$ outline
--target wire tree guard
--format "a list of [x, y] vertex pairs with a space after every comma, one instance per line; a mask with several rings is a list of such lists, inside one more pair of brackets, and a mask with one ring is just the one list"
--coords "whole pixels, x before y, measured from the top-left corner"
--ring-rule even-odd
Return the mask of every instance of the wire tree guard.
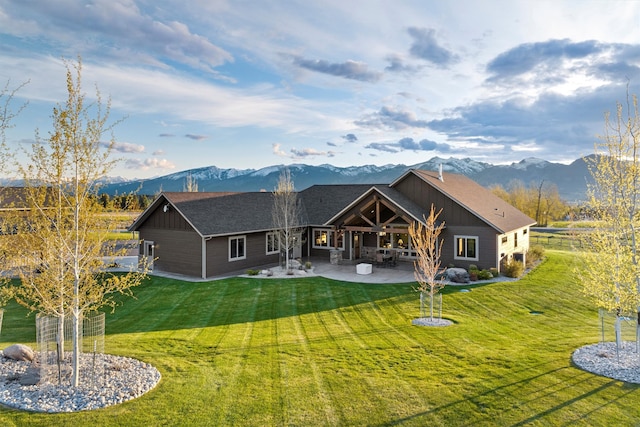
[[[40, 371], [40, 382], [47, 382], [52, 384], [65, 385], [71, 385], [72, 365], [72, 320], [70, 316], [65, 318], [63, 330], [64, 341], [58, 344], [59, 328], [59, 319], [55, 316], [38, 314], [36, 318], [36, 338], [38, 346], [38, 360]], [[103, 384], [106, 379], [106, 373], [104, 355], [105, 313], [96, 313], [88, 316], [83, 316], [80, 323], [80, 333], [79, 345], [81, 350], [80, 355], [80, 383], [86, 385]]]

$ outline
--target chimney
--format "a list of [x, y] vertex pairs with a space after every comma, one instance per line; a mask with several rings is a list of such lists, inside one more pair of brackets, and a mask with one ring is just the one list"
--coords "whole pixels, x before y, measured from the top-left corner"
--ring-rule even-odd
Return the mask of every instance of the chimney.
[[439, 174], [438, 179], [442, 182], [444, 182], [443, 175], [443, 170], [442, 163], [440, 163], [439, 166]]

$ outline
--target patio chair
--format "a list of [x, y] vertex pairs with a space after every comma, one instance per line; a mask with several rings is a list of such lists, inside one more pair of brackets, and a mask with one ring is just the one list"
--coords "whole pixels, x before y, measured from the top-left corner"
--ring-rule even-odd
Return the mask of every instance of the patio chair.
[[380, 253], [377, 253], [376, 256], [376, 266], [381, 267], [386, 267], [386, 261], [384, 258], [384, 254]]
[[390, 254], [392, 255], [390, 260], [389, 261], [389, 265], [393, 267], [396, 267], [399, 259], [399, 251], [395, 250]]

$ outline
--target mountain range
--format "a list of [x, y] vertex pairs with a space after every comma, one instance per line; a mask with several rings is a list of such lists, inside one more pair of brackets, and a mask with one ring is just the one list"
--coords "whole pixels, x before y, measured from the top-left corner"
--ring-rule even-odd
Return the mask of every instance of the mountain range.
[[198, 191], [273, 191], [283, 168], [288, 168], [296, 189], [301, 190], [316, 184], [389, 184], [409, 169], [438, 170], [441, 166], [444, 171], [465, 175], [487, 188], [498, 184], [508, 189], [510, 183], [517, 179], [526, 186], [553, 185], [557, 187], [561, 198], [568, 202], [577, 202], [586, 200], [587, 183], [592, 180], [584, 158], [580, 158], [569, 164], [554, 163], [536, 158], [526, 158], [519, 162], [508, 165], [494, 165], [477, 161], [467, 158], [463, 159], [434, 157], [427, 161], [413, 165], [391, 164], [380, 166], [373, 165], [338, 167], [326, 164], [317, 166], [303, 164], [283, 165], [276, 165], [258, 169], [225, 169], [214, 166], [192, 169], [150, 179], [140, 180], [105, 182], [101, 188], [101, 192], [111, 195], [132, 193], [153, 195], [163, 191], [185, 191], [189, 179], [196, 183]]

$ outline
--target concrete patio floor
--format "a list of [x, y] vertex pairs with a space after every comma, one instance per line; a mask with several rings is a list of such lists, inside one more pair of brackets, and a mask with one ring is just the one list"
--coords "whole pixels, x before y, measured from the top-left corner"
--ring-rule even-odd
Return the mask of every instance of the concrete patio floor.
[[[304, 276], [297, 275], [289, 276], [282, 276], [282, 278], [295, 278], [319, 276], [341, 281], [361, 283], [410, 283], [415, 282], [414, 273], [413, 262], [399, 262], [397, 266], [393, 267], [379, 267], [373, 264], [371, 274], [357, 274], [356, 269], [357, 262], [343, 261], [339, 264], [331, 264], [328, 259], [316, 258], [311, 258], [312, 271]], [[155, 276], [165, 277], [192, 282], [199, 282], [208, 281], [240, 276], [246, 276], [246, 270], [239, 271], [221, 276], [205, 279], [155, 270], [148, 274]], [[137, 257], [123, 257], [118, 259], [119, 271], [128, 271], [137, 265]], [[274, 264], [267, 266], [257, 266], [256, 269], [264, 269], [275, 268]], [[254, 276], [257, 278], [266, 276]]]
[[371, 274], [357, 274], [356, 269], [356, 263], [351, 263], [343, 262], [337, 265], [317, 260], [312, 262], [314, 275], [325, 277], [336, 280], [363, 283], [410, 283], [415, 282], [414, 273], [413, 262], [399, 262], [397, 266], [393, 267], [379, 267], [373, 264]]

